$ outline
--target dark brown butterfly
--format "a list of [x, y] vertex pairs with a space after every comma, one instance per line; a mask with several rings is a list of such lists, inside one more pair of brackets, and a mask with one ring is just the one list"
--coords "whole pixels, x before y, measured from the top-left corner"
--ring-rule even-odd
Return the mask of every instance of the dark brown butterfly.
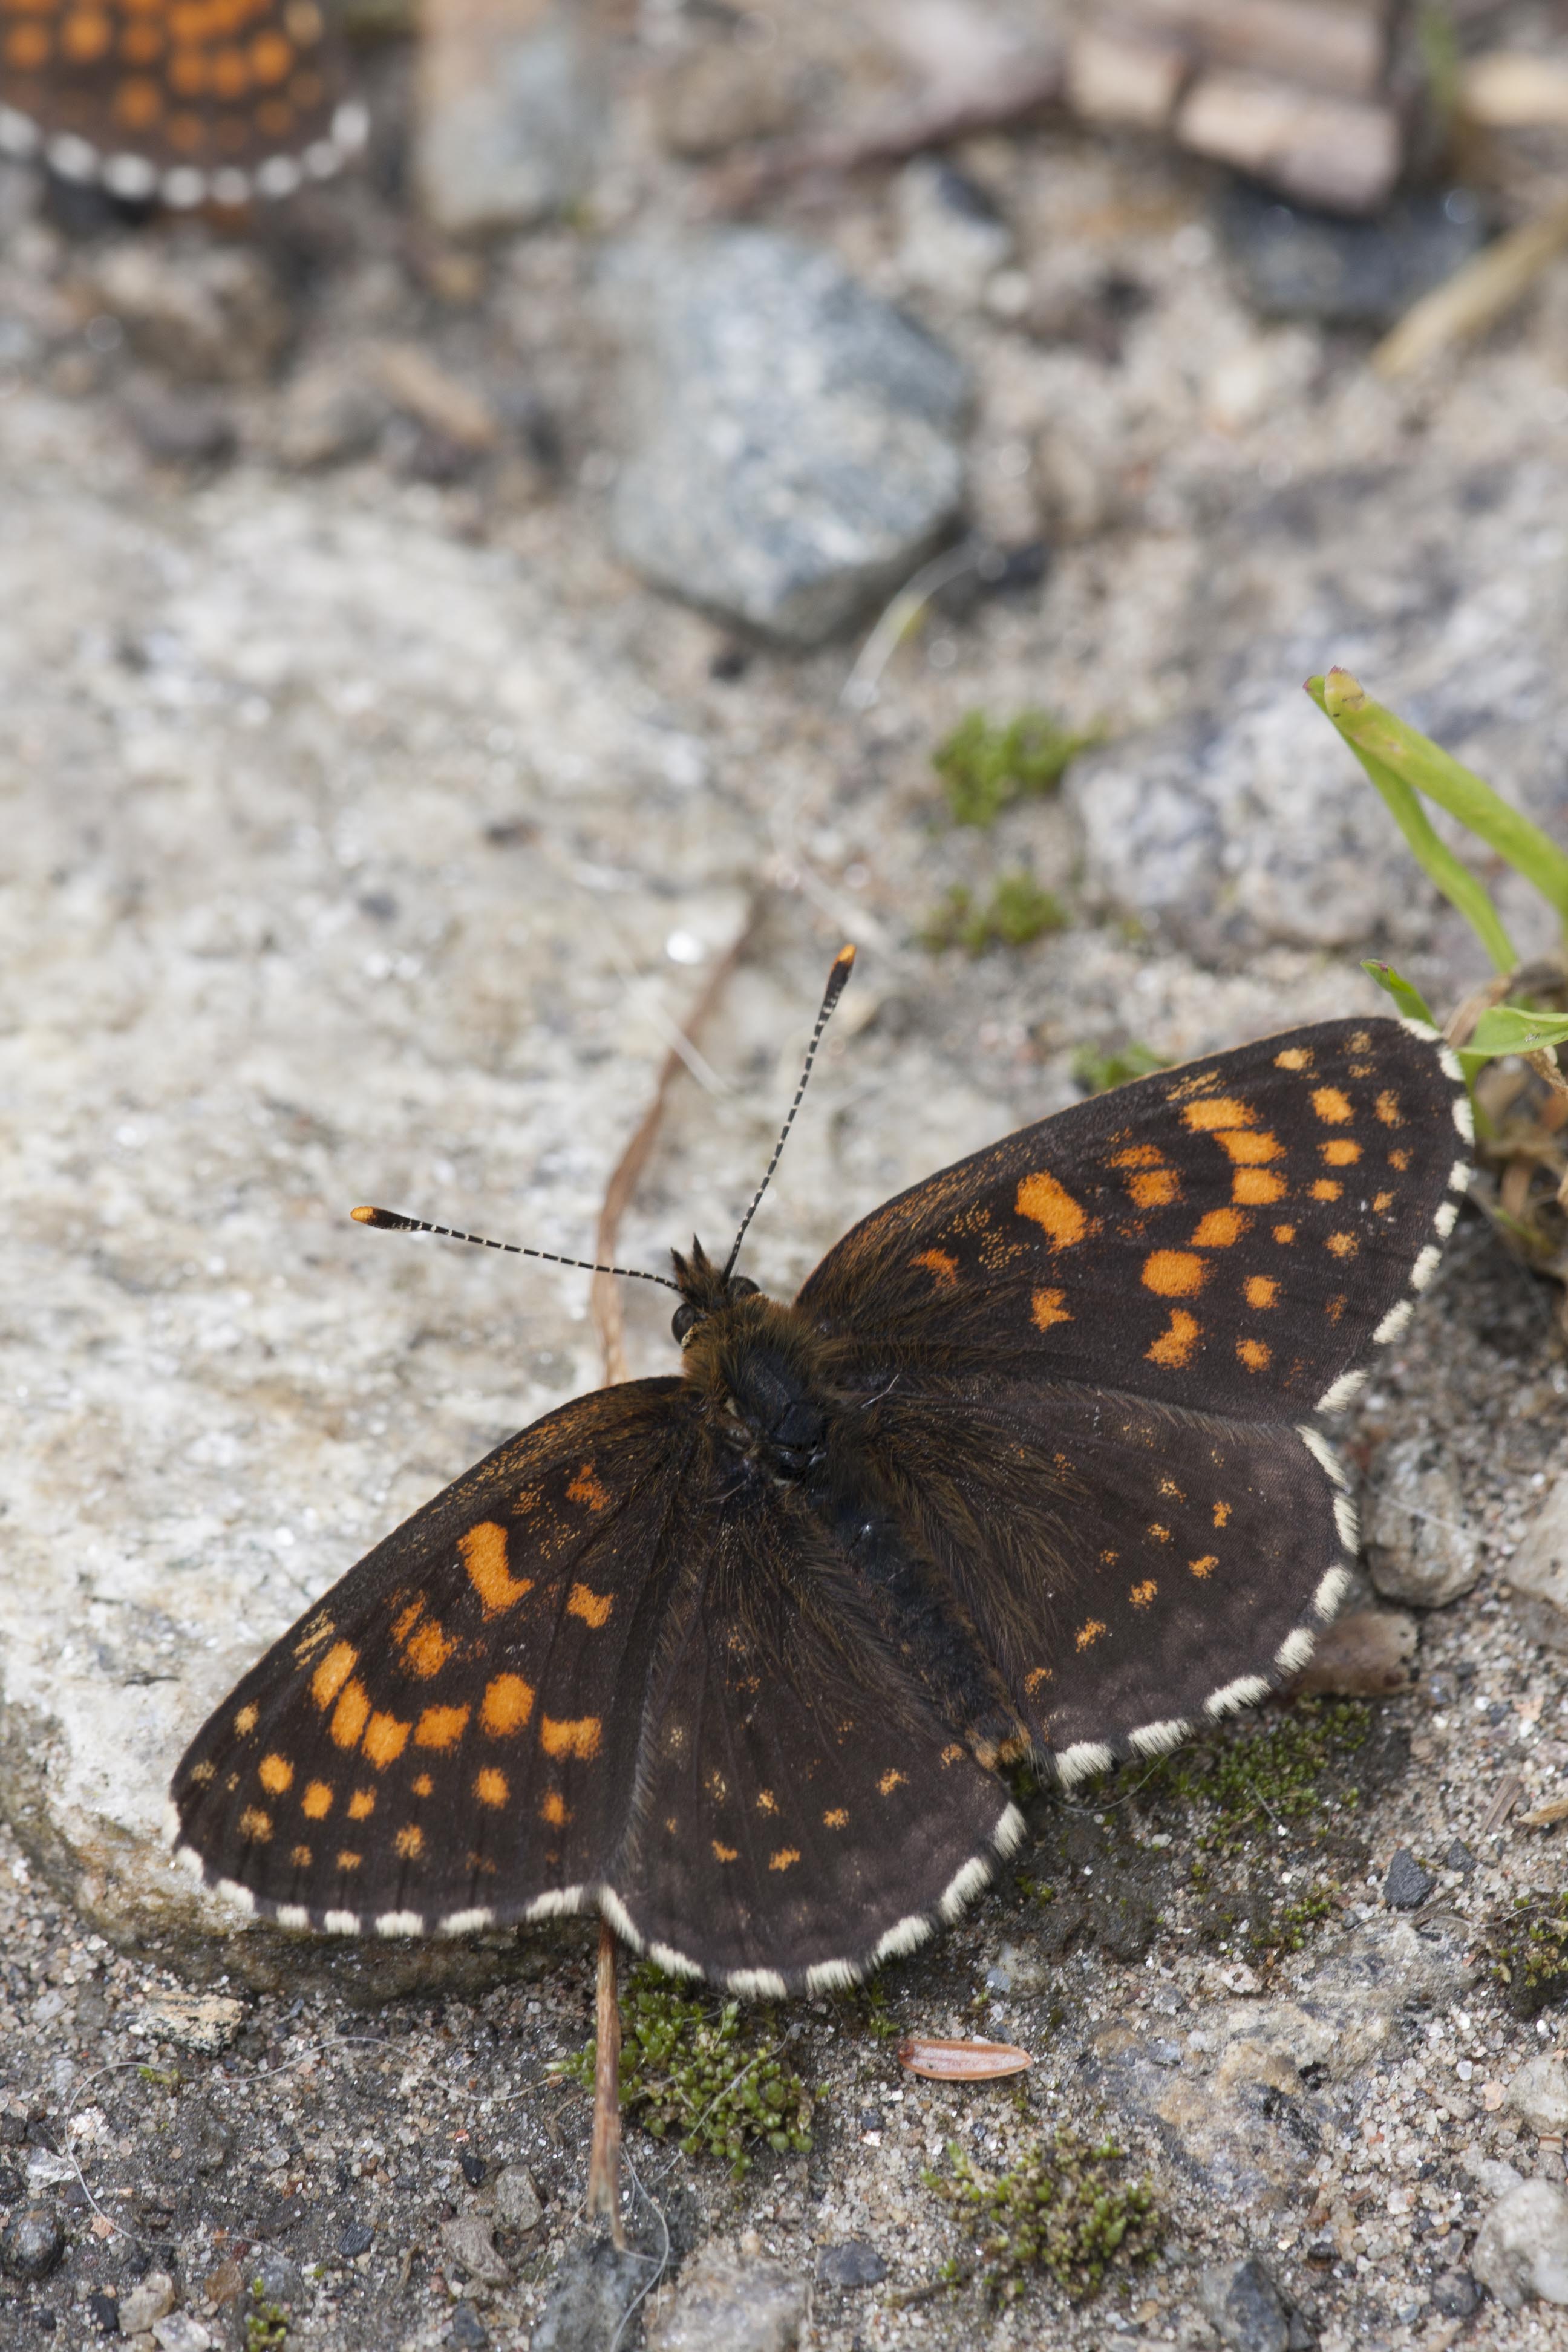
[[[1324, 1023], [1140, 1080], [1032, 1126], [899, 1195], [847, 1234], [786, 1306], [701, 1252], [674, 1258], [682, 1370], [582, 1397], [505, 1444], [374, 1549], [268, 1654], [195, 1738], [174, 1782], [184, 1852], [204, 1874], [281, 1924], [401, 1937], [595, 1910], [664, 1967], [759, 1995], [845, 1986], [956, 1917], [1022, 1832], [1002, 1771], [1025, 1757], [1066, 1784], [1130, 1756], [1157, 1754], [1295, 1674], [1343, 1592], [1357, 1533], [1336, 1460], [1310, 1417], [1347, 1402], [1363, 1353], [1402, 1331], [1459, 1212], [1469, 1106], [1453, 1054], [1422, 1024], [1378, 1019]], [[816, 1034], [849, 970], [837, 961]]]
[[114, 195], [181, 208], [211, 202], [232, 206], [291, 194], [306, 182], [329, 176], [364, 143], [366, 110], [351, 93], [344, 53], [315, 0], [0, 0], [0, 154], [41, 158], [64, 179], [101, 184]]

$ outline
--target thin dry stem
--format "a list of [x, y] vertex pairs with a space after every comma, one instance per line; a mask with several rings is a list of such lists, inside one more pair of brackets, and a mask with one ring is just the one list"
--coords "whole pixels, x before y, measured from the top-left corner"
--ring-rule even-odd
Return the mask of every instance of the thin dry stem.
[[594, 2122], [586, 2194], [586, 2211], [590, 2222], [600, 2217], [607, 2221], [613, 2243], [622, 2249], [626, 2242], [620, 2209], [620, 2158], [622, 2131], [619, 2090], [621, 2025], [616, 1979], [616, 1937], [608, 1921], [601, 1921], [597, 1957], [595, 2071]]

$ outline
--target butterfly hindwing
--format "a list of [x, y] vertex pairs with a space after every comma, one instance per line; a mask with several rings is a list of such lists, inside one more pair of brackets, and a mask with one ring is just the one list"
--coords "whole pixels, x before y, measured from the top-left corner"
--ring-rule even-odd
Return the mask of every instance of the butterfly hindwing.
[[1468, 1177], [1468, 1105], [1455, 1059], [1435, 1036], [1392, 1019], [1321, 1024], [1134, 1082], [1029, 1127], [901, 1194], [851, 1230], [807, 1279], [797, 1302], [824, 1332], [889, 1343], [901, 1361], [1052, 1377], [1247, 1418], [1292, 1418], [1343, 1401], [1335, 1389], [1373, 1340], [1404, 1327], [1412, 1294], [1430, 1277]]
[[101, 182], [117, 196], [183, 206], [209, 201], [241, 205], [255, 196], [280, 196], [334, 172], [364, 141], [364, 110], [350, 94], [346, 53], [314, 0], [0, 0], [0, 154], [39, 155], [66, 179]]

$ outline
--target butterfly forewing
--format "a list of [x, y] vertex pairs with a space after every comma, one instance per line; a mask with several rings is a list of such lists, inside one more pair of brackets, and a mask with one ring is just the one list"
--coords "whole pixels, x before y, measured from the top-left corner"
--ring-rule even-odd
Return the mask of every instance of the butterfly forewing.
[[0, 152], [42, 156], [67, 179], [102, 182], [117, 195], [183, 205], [288, 194], [308, 178], [327, 176], [363, 142], [364, 110], [352, 95], [345, 51], [314, 0], [0, 0]]
[[1131, 1084], [1030, 1127], [901, 1194], [849, 1232], [806, 1281], [797, 1302], [824, 1330], [895, 1345], [901, 1360], [1038, 1373], [1245, 1418], [1277, 1419], [1317, 1407], [1435, 1265], [1464, 1183], [1469, 1109], [1452, 1055], [1394, 1020], [1321, 1024]]

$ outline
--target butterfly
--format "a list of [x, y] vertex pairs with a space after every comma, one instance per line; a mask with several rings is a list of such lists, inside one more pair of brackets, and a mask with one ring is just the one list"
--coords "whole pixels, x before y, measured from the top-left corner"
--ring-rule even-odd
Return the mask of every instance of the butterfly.
[[[267, 1654], [193, 1740], [173, 1784], [184, 1858], [259, 1915], [289, 1927], [403, 1937], [595, 1912], [664, 1969], [759, 1997], [846, 1987], [955, 1919], [1024, 1835], [1006, 1775], [1016, 1760], [1066, 1786], [1129, 1758], [1155, 1756], [1296, 1675], [1345, 1591], [1358, 1535], [1342, 1473], [1315, 1419], [1348, 1402], [1369, 1349], [1397, 1338], [1436, 1268], [1468, 1178], [1469, 1105], [1455, 1055], [1425, 1024], [1378, 1018], [1326, 1022], [1147, 1076], [1045, 1118], [906, 1190], [847, 1232], [787, 1304], [763, 1294], [730, 1260], [673, 1255], [681, 1370], [579, 1397], [509, 1440], [374, 1548]], [[837, 961], [811, 1051], [850, 967]]]
[[329, 177], [364, 144], [366, 110], [349, 92], [345, 54], [315, 0], [0, 0], [0, 154], [42, 158], [61, 178], [101, 184], [114, 196], [185, 209], [209, 201], [230, 206], [291, 194], [309, 181]]

